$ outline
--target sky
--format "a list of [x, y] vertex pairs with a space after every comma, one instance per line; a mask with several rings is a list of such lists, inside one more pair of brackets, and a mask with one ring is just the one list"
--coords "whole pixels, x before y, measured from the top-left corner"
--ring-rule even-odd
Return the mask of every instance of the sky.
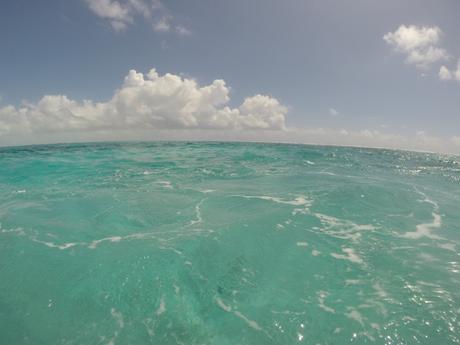
[[195, 0], [48, 0], [44, 1], [4, 0], [0, 2], [0, 145], [109, 140], [243, 140], [366, 146], [460, 153], [460, 20], [460, 2], [456, 0], [389, 0], [385, 1], [369, 0], [285, 0]]

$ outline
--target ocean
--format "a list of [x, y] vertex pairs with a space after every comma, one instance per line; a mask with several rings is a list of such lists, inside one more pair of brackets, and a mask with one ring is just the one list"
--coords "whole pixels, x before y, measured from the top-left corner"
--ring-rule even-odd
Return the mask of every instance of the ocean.
[[0, 345], [98, 344], [102, 345], [179, 344], [313, 344], [460, 344], [460, 156], [378, 149], [254, 143], [159, 142], [155, 143], [109, 143], [48, 145], [0, 148]]

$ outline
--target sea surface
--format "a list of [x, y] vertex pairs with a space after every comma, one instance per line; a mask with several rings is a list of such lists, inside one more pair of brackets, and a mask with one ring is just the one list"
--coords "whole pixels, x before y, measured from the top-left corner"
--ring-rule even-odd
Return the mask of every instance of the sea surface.
[[0, 345], [52, 345], [231, 344], [428, 344], [433, 345], [460, 344], [460, 156], [375, 149], [276, 144], [236, 143], [162, 143], [115, 143], [36, 146], [0, 148]]

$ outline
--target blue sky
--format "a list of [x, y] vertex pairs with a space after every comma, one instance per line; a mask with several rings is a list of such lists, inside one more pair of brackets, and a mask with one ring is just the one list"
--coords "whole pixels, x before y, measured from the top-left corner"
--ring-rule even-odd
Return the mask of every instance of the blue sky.
[[[209, 139], [264, 140], [393, 147], [454, 152], [460, 152], [460, 73], [456, 78], [457, 62], [460, 57], [460, 24], [458, 17], [460, 2], [456, 1], [299, 1], [239, 1], [77, 0], [73, 1], [55, 0], [40, 1], [6, 0], [0, 3], [0, 144], [40, 143], [50, 141], [67, 141], [119, 139]], [[146, 75], [154, 67], [158, 75], [148, 84], [126, 86], [123, 81], [131, 69]], [[212, 97], [199, 88], [214, 85]], [[180, 79], [164, 80], [166, 72]], [[225, 80], [225, 86], [213, 84], [215, 80]], [[62, 97], [48, 99], [40, 103], [48, 94]], [[91, 100], [93, 107], [83, 105], [83, 100]], [[195, 81], [195, 86], [183, 81]]]

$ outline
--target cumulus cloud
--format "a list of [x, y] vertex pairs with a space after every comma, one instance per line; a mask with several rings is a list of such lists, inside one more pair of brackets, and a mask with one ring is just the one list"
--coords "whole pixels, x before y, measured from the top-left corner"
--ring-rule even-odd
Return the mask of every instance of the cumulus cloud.
[[251, 129], [284, 130], [287, 108], [274, 98], [262, 95], [247, 97], [239, 107], [229, 107], [229, 89], [223, 80], [214, 80], [210, 85], [200, 86], [196, 81], [171, 74], [159, 75], [154, 68], [145, 75], [134, 70], [129, 71], [122, 85], [108, 102], [95, 102], [90, 100], [78, 101], [73, 100], [64, 95], [46, 95], [36, 103], [30, 103], [18, 108], [10, 105], [0, 108], [0, 136], [32, 133], [79, 132], [117, 130], [204, 129]]
[[457, 69], [452, 71], [447, 68], [447, 67], [443, 65], [440, 69], [439, 74], [440, 79], [446, 81], [451, 80], [455, 80], [459, 82], [460, 82], [460, 58], [457, 63]]
[[149, 20], [152, 24], [154, 31], [159, 32], [174, 32], [180, 35], [190, 34], [190, 30], [180, 25], [172, 26], [171, 22], [173, 18], [167, 9], [160, 0], [85, 0], [88, 7], [94, 14], [109, 21], [112, 27], [116, 31], [121, 31], [126, 30], [128, 26], [134, 22], [135, 18], [139, 17], [143, 17]]
[[409, 26], [401, 25], [396, 31], [385, 34], [383, 38], [388, 44], [392, 46], [395, 51], [402, 53], [406, 55], [406, 63], [414, 65], [418, 68], [425, 69], [437, 62], [447, 60], [449, 56], [446, 50], [438, 46], [442, 33], [441, 29], [436, 26], [429, 27], [410, 25]]
[[441, 66], [439, 73], [439, 78], [442, 80], [451, 80], [453, 77], [451, 72], [450, 72], [448, 68], [443, 65], [444, 66]]

